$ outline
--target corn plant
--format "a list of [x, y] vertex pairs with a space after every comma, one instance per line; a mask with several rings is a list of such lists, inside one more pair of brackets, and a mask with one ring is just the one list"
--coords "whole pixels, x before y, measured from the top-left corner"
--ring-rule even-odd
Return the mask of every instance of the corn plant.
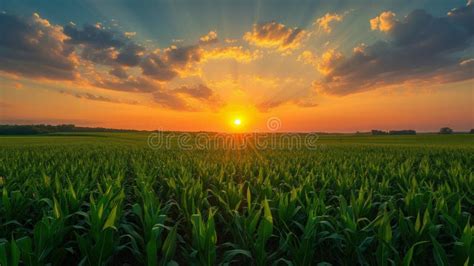
[[200, 213], [192, 215], [191, 219], [192, 227], [192, 246], [193, 250], [190, 256], [197, 262], [197, 265], [214, 265], [216, 258], [216, 250], [217, 238], [214, 218], [215, 210], [210, 209], [208, 213], [207, 219], [204, 219]]
[[77, 233], [76, 237], [82, 257], [81, 264], [96, 265], [105, 265], [111, 258], [114, 253], [123, 248], [119, 246], [117, 228], [119, 222], [124, 194], [123, 189], [115, 187], [111, 185], [107, 189], [104, 194], [99, 196], [97, 201], [92, 195], [90, 199], [90, 210], [86, 213], [81, 213], [85, 220], [86, 225], [82, 228], [85, 232], [82, 234]]

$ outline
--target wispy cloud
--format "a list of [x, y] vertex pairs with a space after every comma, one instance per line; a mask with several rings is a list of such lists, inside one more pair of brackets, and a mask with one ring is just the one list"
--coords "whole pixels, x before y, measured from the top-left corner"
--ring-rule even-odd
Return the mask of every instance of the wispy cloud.
[[103, 102], [110, 103], [114, 103], [127, 104], [136, 105], [140, 103], [138, 101], [122, 100], [121, 100], [101, 95], [96, 95], [91, 93], [87, 93], [75, 92], [68, 90], [61, 90], [60, 93], [73, 96], [79, 99], [83, 99], [87, 100]]

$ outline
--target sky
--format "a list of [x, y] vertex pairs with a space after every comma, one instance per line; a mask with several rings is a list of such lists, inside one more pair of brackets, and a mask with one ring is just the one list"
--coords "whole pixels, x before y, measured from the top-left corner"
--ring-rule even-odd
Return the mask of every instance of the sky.
[[[154, 130], [211, 131], [298, 131], [354, 132], [372, 130], [414, 129], [420, 131], [436, 131], [445, 126], [461, 131], [474, 129], [474, 4], [469, 1], [421, 0], [302, 1], [194, 0], [123, 0], [71, 1], [1, 0], [0, 8], [0, 124], [72, 124], [83, 126]], [[269, 127], [270, 121], [278, 121], [278, 128]], [[237, 118], [241, 121], [240, 125], [233, 124]]]

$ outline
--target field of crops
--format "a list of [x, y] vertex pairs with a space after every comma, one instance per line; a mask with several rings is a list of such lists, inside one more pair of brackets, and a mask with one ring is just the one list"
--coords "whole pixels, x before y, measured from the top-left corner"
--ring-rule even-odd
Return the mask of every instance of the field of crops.
[[311, 150], [270, 149], [212, 150], [171, 148], [151, 149], [147, 144], [147, 135], [143, 133], [100, 133], [94, 134], [27, 137], [0, 137], [0, 265], [129, 265], [280, 265], [474, 265], [474, 135], [360, 136], [322, 136], [319, 140], [320, 148]]

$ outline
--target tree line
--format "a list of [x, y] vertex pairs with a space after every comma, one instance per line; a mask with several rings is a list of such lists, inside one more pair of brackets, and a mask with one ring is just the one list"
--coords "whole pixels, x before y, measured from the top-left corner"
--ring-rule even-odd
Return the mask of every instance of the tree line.
[[29, 135], [44, 134], [64, 132], [133, 132], [136, 130], [115, 129], [96, 127], [77, 127], [73, 124], [50, 125], [40, 124], [38, 125], [0, 125], [0, 135]]

